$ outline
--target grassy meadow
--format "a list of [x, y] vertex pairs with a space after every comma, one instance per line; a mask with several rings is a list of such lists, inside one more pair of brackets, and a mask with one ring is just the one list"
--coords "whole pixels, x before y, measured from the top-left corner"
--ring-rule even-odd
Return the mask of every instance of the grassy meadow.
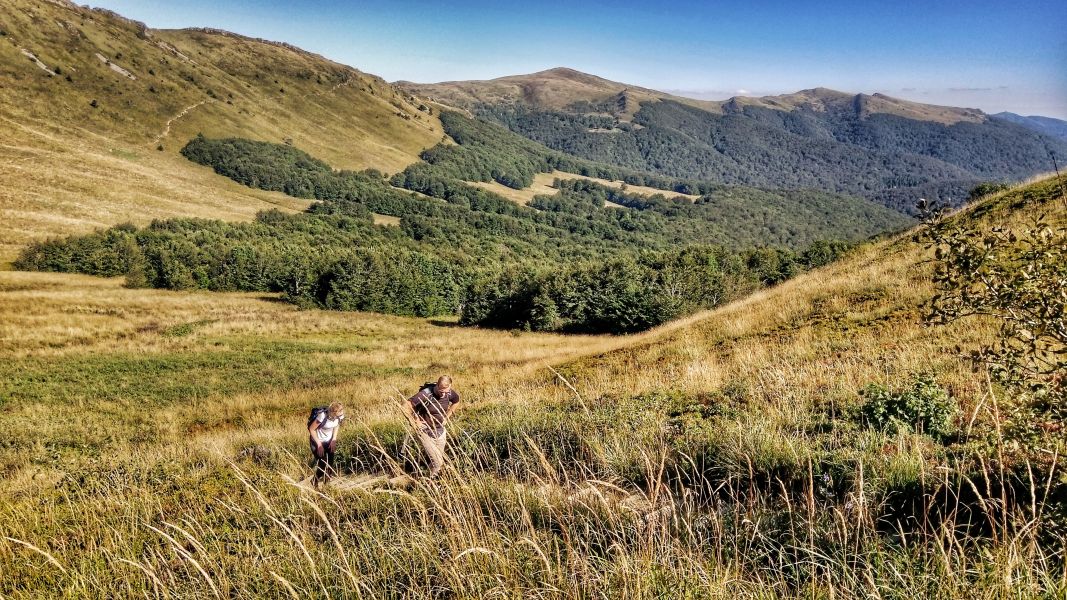
[[[1005, 473], [996, 388], [955, 351], [992, 340], [993, 323], [973, 319], [935, 328], [922, 325], [923, 307], [932, 294], [930, 253], [909, 235], [864, 245], [845, 259], [723, 307], [629, 337], [567, 336], [459, 328], [453, 322], [297, 309], [262, 295], [126, 290], [121, 281], [42, 273], [0, 272], [0, 478], [0, 597], [226, 597], [841, 598], [1060, 597], [1067, 592], [1061, 538], [1044, 525], [1046, 481], [1023, 475], [1017, 499], [999, 484]], [[397, 402], [441, 372], [451, 373], [465, 401], [450, 431], [452, 460], [442, 480], [388, 483], [387, 478], [417, 470]], [[868, 384], [906, 390], [928, 374], [956, 405], [954, 435], [943, 439], [913, 432], [889, 433], [867, 427], [858, 415]], [[304, 422], [309, 406], [345, 401], [349, 417], [338, 453], [345, 476], [374, 483], [313, 492], [294, 484], [308, 474]], [[1010, 226], [1048, 209], [1060, 225], [1067, 219], [1051, 179], [988, 200], [974, 219]]]
[[555, 179], [581, 179], [595, 182], [612, 188], [623, 189], [632, 194], [646, 196], [662, 195], [669, 198], [682, 197], [695, 201], [699, 196], [666, 191], [645, 186], [630, 185], [620, 181], [611, 181], [604, 179], [557, 171], [549, 173], [539, 173], [534, 176], [532, 184], [526, 188], [518, 189], [511, 188], [495, 181], [487, 182], [469, 182], [470, 184], [493, 192], [521, 205], [528, 205], [536, 195], [554, 196], [558, 191], [553, 185]]
[[[338, 168], [358, 170], [373, 168], [392, 174], [417, 161], [420, 152], [445, 137], [437, 116], [419, 110], [419, 103], [383, 80], [292, 47], [219, 32], [192, 30], [153, 30], [109, 12], [64, 3], [15, 0], [0, 7], [0, 173], [0, 264], [9, 263], [28, 242], [86, 232], [128, 221], [143, 225], [153, 220], [186, 216], [246, 222], [267, 209], [303, 211], [307, 202], [240, 186], [184, 159], [177, 151], [196, 134], [251, 137], [308, 148]], [[46, 70], [27, 58], [27, 52], [47, 66]]]

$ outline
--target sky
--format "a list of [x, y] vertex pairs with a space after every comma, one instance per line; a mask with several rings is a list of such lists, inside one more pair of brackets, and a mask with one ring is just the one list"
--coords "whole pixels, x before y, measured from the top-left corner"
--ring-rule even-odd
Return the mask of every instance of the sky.
[[624, 83], [705, 99], [788, 93], [816, 86], [855, 93], [879, 93], [921, 102], [1067, 119], [1067, 3], [1063, 0], [990, 1], [826, 0], [819, 2], [700, 1], [659, 4], [648, 1], [434, 2], [407, 0], [380, 2], [309, 0], [104, 0], [90, 5], [107, 8], [156, 28], [211, 27], [292, 44], [391, 81], [430, 82], [493, 78], [565, 66]]

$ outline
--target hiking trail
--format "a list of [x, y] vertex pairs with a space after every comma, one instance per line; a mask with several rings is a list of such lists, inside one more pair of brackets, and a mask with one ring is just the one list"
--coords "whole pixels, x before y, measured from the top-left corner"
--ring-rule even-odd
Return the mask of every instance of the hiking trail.
[[[332, 478], [324, 487], [336, 490], [345, 491], [363, 490], [369, 492], [384, 488], [398, 488], [403, 489], [409, 487], [414, 483], [414, 479], [406, 474], [393, 477], [385, 475], [374, 475], [367, 473], [355, 473], [350, 475], [339, 475]], [[313, 476], [309, 476], [299, 482], [288, 478], [290, 484], [305, 490], [316, 491], [317, 489], [313, 483]]]
[[181, 110], [178, 114], [171, 118], [166, 122], [164, 130], [154, 139], [153, 144], [157, 145], [163, 141], [170, 133], [173, 122], [183, 117], [193, 110], [206, 103], [212, 101], [209, 99], [205, 99], [188, 106]]

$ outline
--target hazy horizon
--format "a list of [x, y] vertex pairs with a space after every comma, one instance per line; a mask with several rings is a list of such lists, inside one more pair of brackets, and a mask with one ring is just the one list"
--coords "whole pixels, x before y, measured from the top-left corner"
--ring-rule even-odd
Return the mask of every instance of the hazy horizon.
[[446, 7], [416, 0], [382, 6], [309, 0], [290, 2], [240, 0], [223, 4], [194, 0], [178, 5], [157, 0], [108, 0], [92, 4], [144, 22], [151, 28], [211, 27], [292, 44], [391, 81], [433, 82], [493, 78], [564, 66], [612, 80], [695, 98], [721, 100], [731, 97], [783, 94], [820, 86], [851, 93], [879, 93], [917, 102], [1067, 119], [1067, 10], [1057, 2], [1038, 1], [1012, 6], [986, 1], [963, 4], [903, 2], [887, 6], [832, 1], [805, 8], [781, 1], [743, 7], [722, 3], [678, 3], [669, 8], [654, 8], [638, 3], [596, 3], [574, 6], [557, 2], [527, 3], [515, 6], [478, 2]]

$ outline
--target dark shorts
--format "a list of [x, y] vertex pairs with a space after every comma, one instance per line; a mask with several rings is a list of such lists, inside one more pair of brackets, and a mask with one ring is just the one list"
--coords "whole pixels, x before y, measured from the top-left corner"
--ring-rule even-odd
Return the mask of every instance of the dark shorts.
[[[336, 450], [336, 437], [330, 441], [322, 443], [323, 452], [332, 455]], [[309, 438], [310, 450], [315, 458], [323, 458], [319, 455], [318, 446], [314, 438]]]
[[316, 439], [309, 437], [309, 444], [313, 456], [315, 471], [315, 479], [319, 480], [328, 478], [335, 474], [335, 462], [336, 438], [321, 444], [322, 448], [320, 452]]

